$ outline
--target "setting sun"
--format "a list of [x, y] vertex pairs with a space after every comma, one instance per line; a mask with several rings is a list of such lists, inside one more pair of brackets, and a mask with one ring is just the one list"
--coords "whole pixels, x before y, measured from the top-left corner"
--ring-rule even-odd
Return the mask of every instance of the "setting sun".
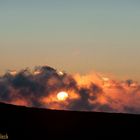
[[61, 101], [63, 101], [67, 99], [68, 97], [68, 93], [63, 91], [61, 93], [60, 91], [57, 95], [57, 99]]

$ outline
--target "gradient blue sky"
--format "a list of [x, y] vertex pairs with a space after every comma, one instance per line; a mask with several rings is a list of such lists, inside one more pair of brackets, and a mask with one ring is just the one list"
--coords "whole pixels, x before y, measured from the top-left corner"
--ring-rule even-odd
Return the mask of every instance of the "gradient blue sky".
[[140, 0], [0, 0], [0, 73], [2, 73], [8, 69], [21, 69], [27, 67], [33, 68], [33, 66], [47, 64], [56, 68], [65, 70], [71, 73], [79, 72], [82, 73], [86, 73], [89, 71], [96, 71], [115, 74], [120, 78], [129, 77], [133, 79], [140, 80], [140, 4]]

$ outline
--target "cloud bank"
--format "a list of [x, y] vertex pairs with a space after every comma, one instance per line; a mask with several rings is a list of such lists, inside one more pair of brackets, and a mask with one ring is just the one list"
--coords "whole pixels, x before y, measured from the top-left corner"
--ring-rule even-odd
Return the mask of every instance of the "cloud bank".
[[[18, 105], [23, 105], [29, 107], [47, 108], [52, 109], [66, 110], [87, 111], [108, 112], [140, 114], [140, 85], [132, 80], [120, 81], [113, 80], [107, 77], [103, 77], [102, 75], [96, 73], [92, 74], [83, 75], [77, 74], [73, 75], [62, 72], [48, 66], [38, 66], [32, 71], [25, 69], [18, 72], [14, 71], [10, 71], [6, 73], [0, 77], [0, 102], [8, 103]], [[62, 92], [62, 91], [66, 92], [69, 96], [64, 100], [59, 100], [57, 97], [58, 93]]]

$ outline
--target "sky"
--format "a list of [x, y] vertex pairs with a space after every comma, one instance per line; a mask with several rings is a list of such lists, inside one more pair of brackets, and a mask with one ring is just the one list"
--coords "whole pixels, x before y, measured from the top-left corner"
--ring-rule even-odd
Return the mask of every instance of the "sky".
[[28, 67], [32, 68], [35, 66], [46, 64], [58, 69], [64, 70], [70, 73], [87, 73], [93, 71], [97, 71], [105, 73], [110, 73], [115, 75], [121, 79], [126, 78], [134, 79], [140, 81], [140, 74], [139, 76], [140, 68], [140, 22], [140, 0], [21, 0], [0, 0], [0, 73], [4, 73], [7, 69], [17, 69], [17, 70]]

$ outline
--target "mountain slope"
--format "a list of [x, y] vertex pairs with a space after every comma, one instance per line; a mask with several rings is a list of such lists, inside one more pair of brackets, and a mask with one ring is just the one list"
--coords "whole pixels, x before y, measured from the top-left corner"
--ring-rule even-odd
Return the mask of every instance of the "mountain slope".
[[8, 133], [9, 137], [9, 138], [14, 139], [28, 139], [26, 138], [34, 139], [53, 138], [60, 138], [65, 137], [63, 138], [74, 137], [81, 137], [85, 136], [90, 138], [91, 137], [93, 138], [102, 136], [103, 135], [107, 137], [111, 137], [111, 135], [115, 135], [113, 136], [118, 137], [121, 135], [131, 135], [129, 134], [136, 135], [138, 129], [136, 128], [140, 126], [140, 115], [121, 114], [105, 113], [86, 112], [64, 111], [49, 110], [45, 109], [28, 108], [24, 107], [5, 104], [1, 103], [0, 106], [0, 133]]

